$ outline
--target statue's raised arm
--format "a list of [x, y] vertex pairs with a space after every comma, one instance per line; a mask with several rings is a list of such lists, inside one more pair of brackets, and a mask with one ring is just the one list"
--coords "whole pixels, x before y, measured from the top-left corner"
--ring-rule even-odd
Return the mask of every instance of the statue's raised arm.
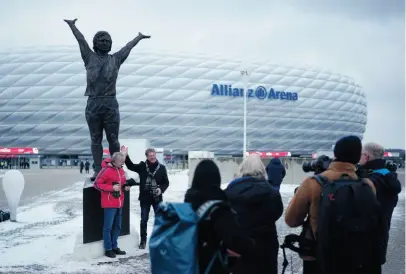
[[71, 20], [64, 19], [64, 20], [68, 25], [71, 29], [79, 45], [82, 58], [85, 64], [86, 65], [87, 65], [89, 57], [92, 52], [92, 51], [89, 46], [83, 35], [77, 28], [74, 23], [78, 20], [77, 19]]
[[112, 55], [114, 55], [120, 60], [120, 64], [121, 64], [126, 60], [129, 55], [131, 51], [138, 43], [140, 41], [143, 39], [148, 39], [152, 36], [143, 35], [140, 31], [138, 35], [138, 36], [131, 41], [127, 43], [124, 47], [117, 52]]

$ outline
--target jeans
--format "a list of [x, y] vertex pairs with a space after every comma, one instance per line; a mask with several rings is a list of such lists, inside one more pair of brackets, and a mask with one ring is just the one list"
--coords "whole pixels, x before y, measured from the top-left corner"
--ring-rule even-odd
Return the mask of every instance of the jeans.
[[123, 208], [105, 208], [104, 211], [104, 221], [103, 230], [104, 248], [106, 251], [118, 248], [117, 240], [120, 234], [121, 227], [122, 209]]
[[157, 213], [159, 203], [154, 202], [152, 198], [148, 198], [150, 199], [143, 199], [140, 201], [141, 211], [141, 220], [140, 224], [141, 236], [141, 241], [145, 241], [146, 243], [147, 235], [147, 225], [151, 206], [152, 206], [155, 214]]

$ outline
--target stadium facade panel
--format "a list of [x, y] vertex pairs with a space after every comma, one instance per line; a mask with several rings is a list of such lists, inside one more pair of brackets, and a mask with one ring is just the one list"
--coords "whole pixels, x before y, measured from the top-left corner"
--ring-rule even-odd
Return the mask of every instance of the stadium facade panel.
[[[117, 84], [117, 97], [119, 101], [121, 117], [120, 138], [145, 138], [150, 140], [152, 146], [162, 148], [173, 153], [182, 153], [192, 150], [205, 150], [223, 154], [241, 154], [243, 145], [243, 95], [247, 94], [247, 150], [252, 151], [315, 151], [321, 149], [329, 149], [340, 136], [351, 134], [363, 137], [367, 121], [367, 105], [365, 95], [359, 86], [349, 77], [319, 69], [307, 67], [295, 67], [256, 62], [248, 64], [216, 56], [194, 55], [140, 51], [135, 48], [127, 60], [121, 67]], [[84, 114], [87, 99], [84, 95], [86, 82], [84, 66], [77, 46], [63, 47], [26, 48], [0, 51], [0, 147], [37, 147], [41, 154], [90, 154], [90, 137]], [[242, 79], [241, 71], [247, 68], [250, 77]], [[108, 146], [104, 139], [104, 147]]]

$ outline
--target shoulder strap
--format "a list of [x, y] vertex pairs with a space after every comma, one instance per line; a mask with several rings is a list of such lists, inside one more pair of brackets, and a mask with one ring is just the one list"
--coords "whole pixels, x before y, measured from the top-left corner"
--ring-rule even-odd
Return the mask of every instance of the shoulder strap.
[[387, 168], [383, 168], [381, 169], [373, 170], [372, 173], [376, 173], [380, 174], [384, 176], [390, 173], [390, 172]]
[[202, 219], [208, 215], [210, 215], [213, 211], [215, 209], [215, 205], [217, 205], [221, 203], [223, 203], [223, 201], [219, 200], [211, 200], [204, 203], [197, 209], [196, 214], [198, 215], [199, 219]]
[[330, 182], [330, 181], [326, 176], [320, 175], [315, 175], [311, 177], [316, 180], [320, 185], [322, 187]]
[[153, 177], [154, 177], [156, 173], [159, 169], [160, 168], [160, 164], [158, 163], [157, 167], [156, 167], [154, 172], [152, 173], [151, 173], [149, 168], [147, 162], [145, 162], [147, 172]]

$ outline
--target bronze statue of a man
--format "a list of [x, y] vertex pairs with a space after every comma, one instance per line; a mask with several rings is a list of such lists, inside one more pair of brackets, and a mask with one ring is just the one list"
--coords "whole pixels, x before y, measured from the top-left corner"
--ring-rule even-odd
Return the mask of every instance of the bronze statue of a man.
[[109, 151], [112, 156], [114, 152], [120, 152], [120, 145], [118, 140], [120, 120], [119, 106], [116, 97], [116, 83], [120, 67], [129, 55], [133, 47], [137, 45], [139, 41], [151, 37], [139, 33], [137, 37], [130, 42], [117, 52], [113, 54], [109, 54], [112, 46], [112, 39], [108, 32], [104, 31], [100, 31], [96, 33], [93, 39], [93, 52], [90, 48], [83, 35], [75, 25], [76, 19], [72, 20], [64, 20], [69, 26], [78, 42], [82, 59], [83, 59], [87, 75], [87, 87], [84, 95], [88, 97], [85, 113], [87, 123], [89, 128], [91, 140], [91, 149], [95, 165], [95, 172], [91, 179], [94, 180], [101, 168], [103, 154], [102, 141], [104, 128], [109, 145]]

